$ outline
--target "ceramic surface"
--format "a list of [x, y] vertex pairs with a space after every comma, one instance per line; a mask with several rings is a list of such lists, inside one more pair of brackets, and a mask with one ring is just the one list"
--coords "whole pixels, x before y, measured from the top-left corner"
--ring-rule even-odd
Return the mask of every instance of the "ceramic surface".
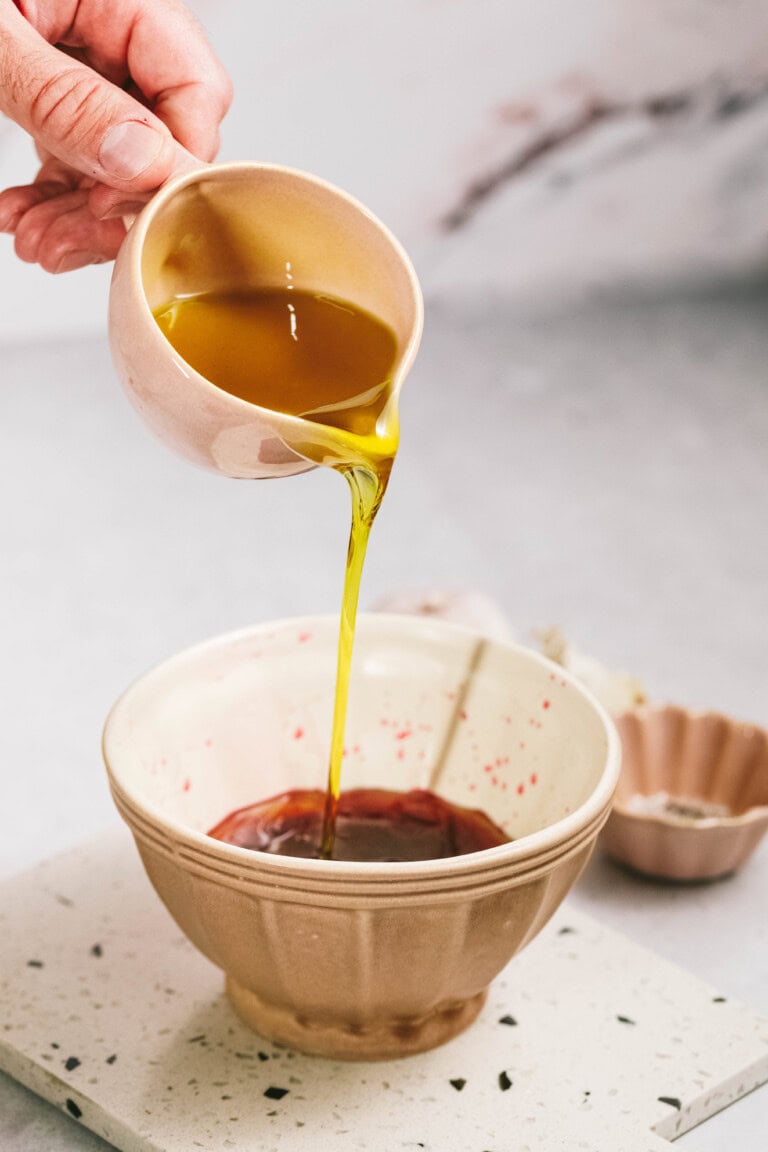
[[203, 953], [226, 972], [229, 997], [242, 1017], [266, 1036], [310, 1052], [353, 1058], [387, 1058], [434, 1047], [473, 1020], [495, 975], [546, 923], [585, 864], [609, 810], [619, 770], [619, 745], [610, 719], [578, 683], [536, 654], [512, 645], [490, 642], [466, 630], [411, 617], [367, 617], [361, 620], [350, 701], [343, 788], [378, 784], [393, 788], [431, 787], [452, 801], [484, 810], [513, 837], [511, 844], [461, 857], [416, 863], [378, 864], [295, 859], [252, 852], [210, 839], [204, 833], [232, 810], [293, 787], [323, 787], [330, 736], [337, 625], [335, 617], [285, 621], [210, 641], [165, 663], [131, 687], [114, 708], [105, 728], [104, 748], [114, 800], [134, 835], [150, 879], [182, 929]]
[[[768, 827], [768, 733], [762, 729], [713, 712], [699, 712], [672, 706], [647, 707], [616, 718], [623, 747], [623, 765], [614, 809], [601, 837], [606, 852], [640, 872], [674, 880], [711, 879], [731, 873], [743, 865], [754, 851]], [[655, 812], [633, 804], [633, 798], [663, 796], [697, 804], [721, 806], [728, 814], [693, 816], [684, 809]]]
[[302, 472], [318, 463], [339, 462], [340, 447], [332, 428], [258, 407], [221, 390], [193, 370], [170, 345], [151, 314], [176, 296], [248, 287], [284, 287], [288, 272], [295, 289], [319, 292], [350, 301], [384, 321], [396, 334], [400, 357], [394, 369], [393, 390], [397, 395], [418, 348], [422, 325], [421, 293], [411, 264], [397, 241], [364, 207], [343, 192], [309, 174], [277, 166], [237, 163], [207, 166], [181, 175], [167, 183], [134, 222], [116, 260], [110, 294], [109, 319], [110, 340], [117, 373], [140, 416], [168, 446], [201, 466], [238, 478], [269, 478]]

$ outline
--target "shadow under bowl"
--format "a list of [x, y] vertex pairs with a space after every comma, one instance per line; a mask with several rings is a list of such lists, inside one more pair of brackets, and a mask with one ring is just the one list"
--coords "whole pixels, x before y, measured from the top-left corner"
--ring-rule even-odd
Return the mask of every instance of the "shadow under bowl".
[[461, 1031], [478, 1014], [491, 980], [549, 919], [584, 866], [610, 809], [619, 770], [619, 742], [608, 715], [573, 678], [531, 651], [422, 618], [373, 615], [359, 620], [346, 734], [343, 787], [431, 788], [451, 802], [485, 811], [511, 838], [509, 844], [461, 856], [421, 862], [383, 863], [304, 860], [243, 849], [208, 837], [205, 832], [233, 810], [286, 790], [323, 786], [330, 743], [338, 619], [326, 617], [281, 621], [212, 640], [168, 660], [135, 683], [118, 701], [105, 724], [104, 753], [115, 803], [132, 831], [151, 882], [182, 930], [203, 954], [226, 972], [228, 998], [243, 1019], [265, 1036], [308, 1052], [349, 1059], [392, 1058], [431, 1048]]
[[622, 744], [622, 769], [613, 810], [600, 839], [606, 853], [638, 872], [657, 878], [679, 881], [712, 880], [737, 871], [753, 853], [768, 827], [768, 732], [752, 724], [743, 723], [714, 712], [688, 710], [674, 705], [641, 708], [615, 718]]

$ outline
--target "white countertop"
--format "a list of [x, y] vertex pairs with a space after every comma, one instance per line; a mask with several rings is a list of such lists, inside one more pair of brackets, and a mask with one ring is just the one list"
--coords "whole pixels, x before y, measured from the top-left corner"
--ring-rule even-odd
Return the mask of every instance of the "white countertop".
[[[519, 4], [489, 3], [481, 25], [469, 3], [395, 3], [373, 9], [345, 2], [263, 6], [263, 25], [242, 34], [248, 7], [233, 1], [197, 5], [235, 78], [237, 95], [223, 155], [299, 164], [350, 187], [401, 233], [414, 252], [427, 291], [424, 347], [403, 396], [401, 455], [373, 538], [362, 602], [404, 585], [447, 584], [481, 589], [498, 601], [523, 640], [529, 629], [558, 623], [578, 647], [640, 676], [653, 698], [713, 708], [768, 724], [768, 542], [764, 512], [768, 478], [768, 292], [759, 273], [765, 259], [768, 99], [747, 97], [768, 70], [767, 38], [756, 31], [764, 5], [680, 2], [670, 7], [663, 52], [654, 52], [661, 4]], [[0, 484], [4, 493], [0, 577], [3, 698], [0, 875], [10, 874], [102, 830], [115, 820], [99, 757], [99, 733], [107, 708], [129, 680], [159, 659], [207, 635], [269, 618], [338, 609], [347, 526], [347, 495], [336, 476], [318, 472], [281, 483], [237, 484], [198, 472], [166, 454], [141, 427], [115, 383], [104, 332], [107, 280], [104, 268], [55, 279], [15, 263], [8, 240], [0, 237]], [[706, 887], [662, 887], [632, 877], [596, 857], [571, 900], [768, 1015], [768, 840], [740, 876]], [[0, 1146], [6, 1152], [83, 1152], [106, 1146], [5, 1078], [0, 1078]], [[603, 116], [569, 141], [529, 161], [520, 101], [537, 104], [536, 125], [582, 114], [585, 88], [568, 81], [568, 60], [584, 75], [590, 65], [603, 100], [637, 99], [632, 111]], [[762, 1149], [768, 1116], [768, 1091], [762, 1089], [682, 1139], [691, 1152]], [[479, 171], [522, 163], [449, 232], [439, 224]], [[710, 116], [716, 61], [721, 77], [741, 93], [742, 111]], [[649, 93], [669, 94], [692, 86], [700, 94], [672, 119], [648, 108]], [[11, 181], [23, 146], [10, 130], [0, 134], [0, 180]], [[500, 134], [488, 137], [492, 107], [514, 105]], [[633, 68], [619, 69], [622, 45], [636, 45]]]

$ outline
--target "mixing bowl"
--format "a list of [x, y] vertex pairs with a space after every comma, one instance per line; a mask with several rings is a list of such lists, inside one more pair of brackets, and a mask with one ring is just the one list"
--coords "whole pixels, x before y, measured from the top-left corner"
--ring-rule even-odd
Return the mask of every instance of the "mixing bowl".
[[241, 849], [205, 835], [232, 810], [289, 789], [324, 787], [330, 737], [338, 624], [335, 616], [288, 620], [213, 639], [171, 658], [133, 684], [115, 705], [105, 726], [104, 753], [115, 803], [132, 831], [150, 880], [183, 932], [226, 976], [226, 992], [239, 1015], [262, 1035], [304, 1051], [342, 1058], [388, 1058], [428, 1049], [458, 1033], [477, 1016], [492, 978], [541, 930], [581, 871], [608, 815], [619, 772], [619, 741], [602, 707], [570, 675], [531, 651], [426, 618], [370, 615], [359, 621], [349, 705], [342, 787], [431, 788], [453, 803], [484, 810], [511, 838], [507, 844], [466, 855], [422, 862], [368, 863], [297, 859]]

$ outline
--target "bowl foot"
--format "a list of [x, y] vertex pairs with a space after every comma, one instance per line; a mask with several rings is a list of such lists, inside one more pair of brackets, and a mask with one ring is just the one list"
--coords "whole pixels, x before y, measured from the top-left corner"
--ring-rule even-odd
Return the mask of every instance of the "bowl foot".
[[226, 994], [232, 1006], [243, 1022], [269, 1040], [309, 1054], [344, 1060], [379, 1060], [394, 1059], [426, 1051], [447, 1042], [471, 1024], [482, 1008], [487, 995], [487, 989], [463, 1001], [444, 1002], [423, 1017], [387, 1019], [365, 1027], [331, 1021], [326, 1018], [311, 1019], [264, 1001], [255, 993], [227, 977]]

